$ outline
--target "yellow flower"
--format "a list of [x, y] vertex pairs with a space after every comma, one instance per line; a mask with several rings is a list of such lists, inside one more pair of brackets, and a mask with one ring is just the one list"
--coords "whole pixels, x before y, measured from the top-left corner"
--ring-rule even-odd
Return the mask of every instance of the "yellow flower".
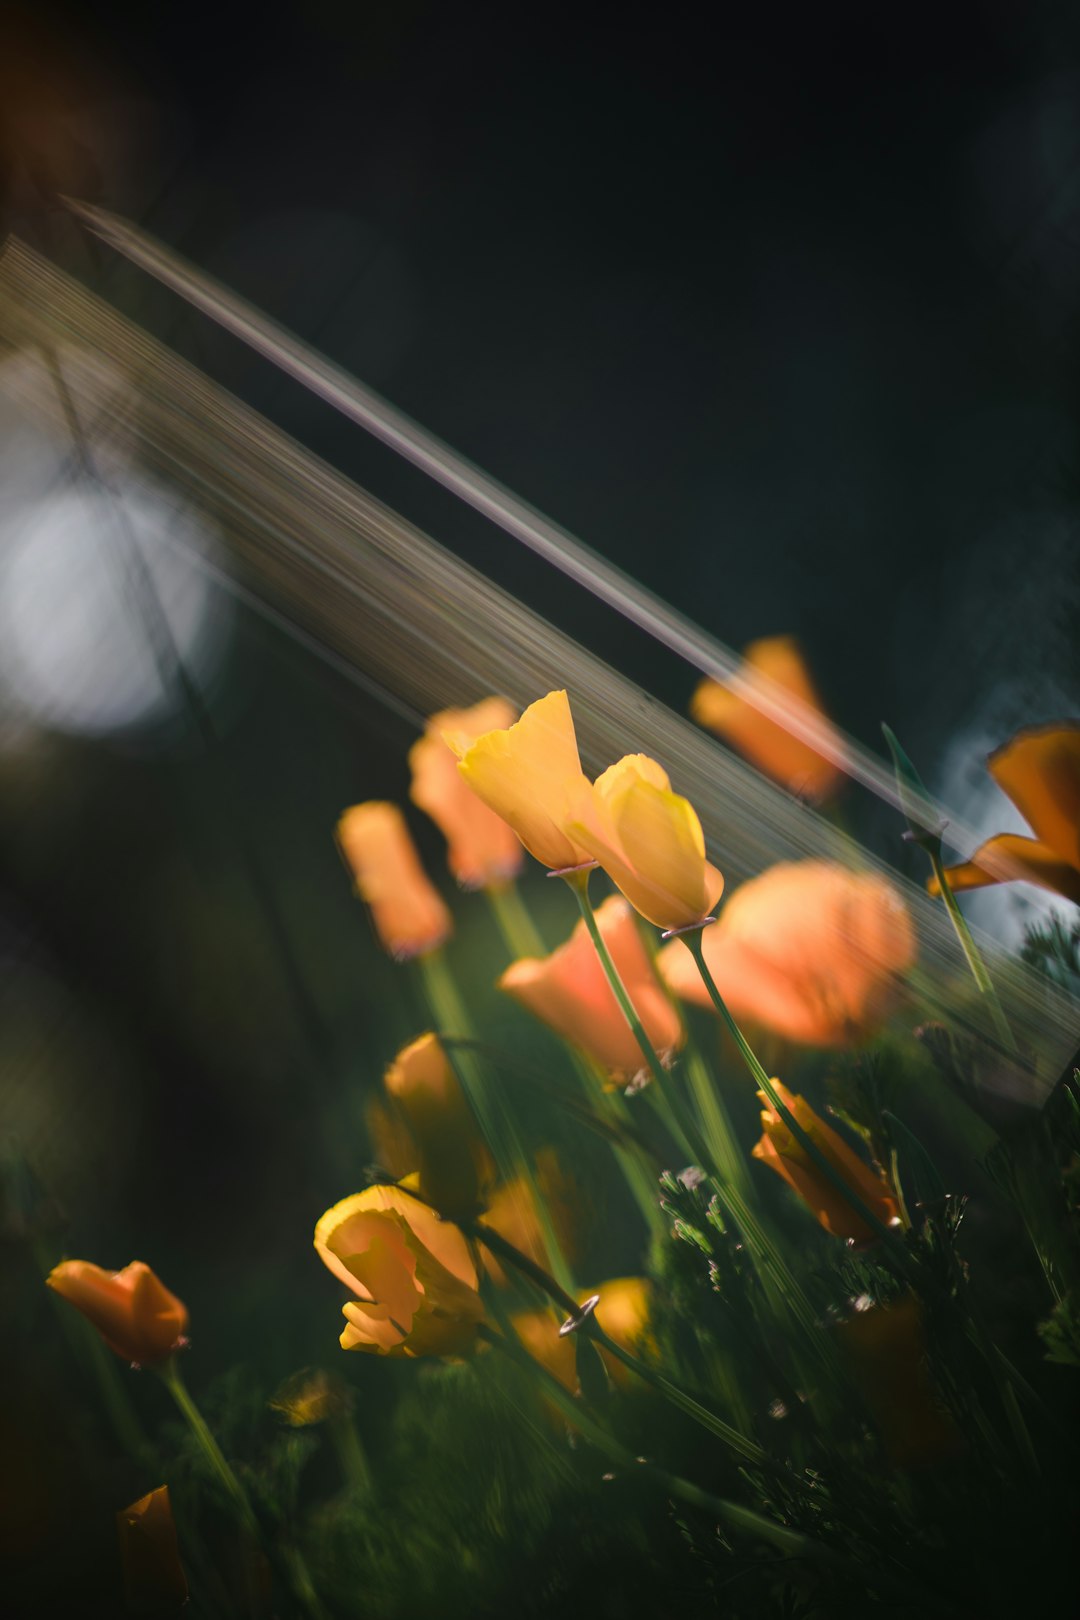
[[[537, 1207], [537, 1199], [524, 1177], [517, 1177], [494, 1188], [489, 1195], [482, 1222], [546, 1270], [551, 1264]], [[535, 1179], [561, 1249], [568, 1260], [573, 1260], [582, 1222], [579, 1188], [564, 1172], [554, 1149], [542, 1146], [535, 1154]], [[508, 1272], [492, 1252], [482, 1247], [481, 1254], [485, 1269], [493, 1281], [504, 1287], [512, 1278], [512, 1267]]]
[[291, 1427], [305, 1427], [347, 1415], [349, 1408], [349, 1390], [340, 1378], [319, 1368], [305, 1368], [290, 1376], [278, 1389], [269, 1403], [271, 1409], [280, 1414]]
[[887, 1458], [897, 1467], [922, 1466], [954, 1457], [966, 1448], [961, 1433], [936, 1396], [929, 1370], [922, 1304], [913, 1293], [909, 1293], [885, 1305], [872, 1305], [839, 1325], [837, 1332], [857, 1385], [879, 1429]]
[[[725, 905], [718, 923], [705, 931], [702, 943], [706, 964], [734, 1018], [749, 1020], [791, 1041], [817, 1046], [840, 1046], [864, 1037], [887, 1013], [897, 991], [900, 974], [912, 965], [916, 952], [914, 927], [902, 895], [887, 879], [871, 873], [851, 872], [835, 862], [811, 860], [779, 863], [738, 888]], [[659, 952], [660, 971], [670, 989], [680, 998], [713, 1007], [696, 965], [683, 944], [676, 940]]]
[[124, 1359], [139, 1365], [151, 1365], [166, 1360], [183, 1340], [188, 1324], [187, 1307], [163, 1285], [154, 1272], [144, 1262], [134, 1261], [115, 1274], [84, 1260], [68, 1260], [55, 1267], [46, 1279], [47, 1285], [66, 1299], [88, 1319], [111, 1349]]
[[434, 950], [448, 938], [453, 928], [447, 907], [426, 876], [400, 810], [389, 802], [369, 801], [346, 810], [337, 824], [337, 841], [354, 878], [357, 892], [370, 908], [375, 928], [383, 947], [399, 961]]
[[180, 1555], [168, 1488], [163, 1484], [116, 1514], [127, 1607], [129, 1612], [158, 1616], [177, 1614], [188, 1601], [188, 1586]]
[[430, 717], [424, 735], [409, 749], [409, 764], [412, 772], [411, 799], [435, 821], [447, 839], [449, 867], [460, 885], [470, 889], [494, 886], [512, 879], [520, 869], [523, 856], [520, 842], [503, 817], [488, 807], [471, 789], [457, 767], [454, 753], [444, 740], [444, 733], [455, 737], [460, 745], [469, 746], [483, 735], [512, 725], [515, 711], [503, 698], [492, 697], [465, 709], [446, 709]]
[[[612, 1340], [628, 1353], [647, 1356], [656, 1349], [651, 1324], [652, 1284], [640, 1276], [610, 1280], [584, 1292], [584, 1298], [600, 1295], [595, 1311], [596, 1322]], [[573, 1333], [560, 1337], [558, 1320], [550, 1310], [534, 1310], [516, 1314], [510, 1319], [514, 1330], [526, 1350], [572, 1394], [577, 1390], [576, 1351]], [[624, 1387], [633, 1387], [634, 1374], [602, 1347], [599, 1352], [612, 1379]]]
[[400, 1051], [385, 1075], [385, 1088], [401, 1109], [415, 1146], [420, 1192], [445, 1218], [460, 1219], [474, 1214], [480, 1202], [482, 1188], [491, 1176], [490, 1156], [478, 1132], [472, 1113], [437, 1035], [428, 1032]]
[[484, 1316], [476, 1271], [462, 1232], [404, 1191], [396, 1187], [374, 1186], [339, 1202], [323, 1215], [315, 1230], [314, 1245], [325, 1265], [356, 1296], [342, 1308], [348, 1324], [340, 1336], [341, 1348], [397, 1356], [464, 1356], [475, 1347], [476, 1331]]
[[[645, 1060], [610, 987], [583, 920], [578, 923], [567, 941], [543, 959], [524, 958], [510, 965], [497, 984], [563, 1038], [592, 1057], [614, 1082], [627, 1080], [645, 1067]], [[686, 1035], [677, 1014], [658, 981], [638, 931], [631, 908], [620, 897], [610, 896], [596, 910], [596, 921], [616, 967], [655, 1050], [664, 1055], [682, 1045]]]
[[[810, 1156], [762, 1092], [757, 1093], [765, 1106], [761, 1115], [764, 1133], [752, 1154], [779, 1174], [805, 1202], [823, 1227], [833, 1235], [860, 1243], [874, 1241], [876, 1233], [847, 1201]], [[897, 1208], [884, 1177], [863, 1161], [835, 1130], [818, 1117], [804, 1099], [789, 1092], [777, 1079], [772, 1082], [785, 1105], [833, 1170], [885, 1226], [897, 1223]]]
[[579, 790], [568, 824], [569, 834], [595, 859], [639, 913], [664, 930], [687, 928], [703, 921], [723, 892], [723, 875], [706, 860], [704, 837], [698, 816], [688, 800], [672, 792], [666, 772], [653, 760], [641, 754], [626, 756], [603, 772], [591, 789]]
[[[712, 679], [704, 679], [691, 698], [691, 717], [743, 753], [757, 768], [793, 792], [816, 801], [833, 794], [844, 778], [837, 766], [761, 712], [739, 694]], [[757, 677], [764, 677], [781, 689], [776, 696], [789, 696], [808, 710], [832, 741], [839, 744], [839, 735], [827, 721], [796, 641], [786, 635], [757, 640], [746, 647], [740, 678], [752, 685]]]
[[[946, 869], [951, 890], [964, 890], [1012, 880], [1025, 880], [1048, 889], [1080, 905], [1080, 724], [1065, 722], [1024, 729], [988, 757], [989, 773], [1027, 819], [1036, 836], [1030, 839], [1018, 834], [1001, 834], [987, 840], [966, 863]], [[932, 895], [940, 892], [936, 877], [927, 884]]]
[[526, 849], [547, 868], [556, 870], [586, 863], [592, 858], [564, 829], [572, 802], [586, 781], [581, 768], [574, 725], [566, 692], [559, 689], [530, 705], [515, 724], [474, 738], [447, 730], [444, 740], [459, 759], [459, 772], [475, 795], [510, 825]]

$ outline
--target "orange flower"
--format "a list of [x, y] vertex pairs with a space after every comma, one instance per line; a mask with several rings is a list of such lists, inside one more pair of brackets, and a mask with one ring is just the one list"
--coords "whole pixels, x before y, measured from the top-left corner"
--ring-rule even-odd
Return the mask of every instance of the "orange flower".
[[115, 1274], [85, 1260], [67, 1260], [55, 1267], [46, 1279], [47, 1285], [66, 1299], [86, 1317], [116, 1354], [137, 1365], [152, 1365], [168, 1358], [181, 1342], [188, 1326], [188, 1312], [183, 1302], [166, 1289], [148, 1265], [136, 1260]]
[[[1018, 834], [1001, 834], [987, 840], [966, 863], [946, 869], [951, 890], [964, 890], [1012, 880], [1025, 880], [1048, 889], [1080, 905], [1080, 724], [1072, 721], [1025, 729], [989, 756], [988, 767], [991, 775], [1028, 821], [1036, 836], [1030, 839]], [[935, 877], [927, 884], [932, 895], [941, 892]]]
[[649, 757], [638, 754], [625, 757], [604, 771], [592, 787], [580, 787], [567, 823], [568, 832], [601, 866], [638, 912], [661, 929], [681, 929], [702, 922], [723, 891], [723, 875], [706, 860], [704, 837], [699, 820], [688, 800], [673, 793], [665, 770]]
[[477, 1329], [484, 1316], [476, 1270], [461, 1230], [397, 1187], [373, 1186], [334, 1205], [318, 1222], [313, 1243], [323, 1263], [357, 1296], [342, 1308], [348, 1322], [340, 1337], [341, 1348], [396, 1356], [463, 1355], [474, 1349]]
[[895, 1301], [859, 1311], [836, 1329], [857, 1385], [879, 1429], [887, 1457], [897, 1467], [920, 1466], [957, 1456], [964, 1448], [964, 1439], [950, 1416], [936, 1398], [928, 1364], [922, 1305], [914, 1294], [908, 1293]]
[[428, 1032], [399, 1052], [385, 1074], [386, 1091], [400, 1106], [415, 1145], [420, 1191], [444, 1217], [460, 1219], [476, 1213], [484, 1183], [491, 1178], [490, 1156], [478, 1132], [472, 1113], [438, 1037]]
[[[762, 1092], [757, 1093], [765, 1106], [761, 1115], [764, 1133], [752, 1154], [783, 1177], [808, 1206], [824, 1228], [834, 1236], [865, 1243], [875, 1240], [876, 1233], [846, 1200], [802, 1146]], [[789, 1092], [777, 1079], [772, 1082], [788, 1110], [840, 1178], [884, 1225], [896, 1224], [897, 1209], [885, 1179], [854, 1152], [835, 1130], [818, 1117], [804, 1099]]]
[[445, 741], [459, 760], [459, 771], [473, 793], [509, 824], [527, 850], [546, 867], [557, 870], [589, 862], [591, 856], [568, 835], [565, 825], [572, 803], [582, 786], [588, 785], [581, 768], [573, 720], [566, 691], [558, 689], [529, 706], [515, 724], [475, 737], [445, 731]]
[[188, 1601], [188, 1586], [180, 1555], [168, 1488], [163, 1484], [116, 1514], [127, 1607], [133, 1613], [162, 1616], [178, 1612]]
[[383, 946], [395, 959], [402, 960], [437, 949], [452, 932], [451, 914], [425, 874], [401, 812], [391, 802], [371, 801], [347, 809], [337, 824], [337, 841], [354, 878], [357, 892], [370, 907], [376, 931]]
[[[497, 984], [565, 1040], [588, 1054], [616, 1081], [625, 1081], [645, 1067], [645, 1060], [611, 990], [583, 920], [578, 922], [568, 941], [542, 959], [524, 958], [510, 965]], [[654, 973], [629, 905], [619, 897], [609, 896], [596, 911], [596, 919], [603, 938], [653, 1046], [661, 1054], [682, 1046], [686, 1032]]]
[[[792, 791], [815, 801], [831, 796], [843, 780], [843, 772], [828, 759], [753, 706], [737, 692], [712, 679], [704, 679], [691, 698], [691, 717], [743, 753], [757, 768]], [[796, 641], [786, 635], [757, 640], [746, 647], [740, 681], [749, 685], [775, 683], [777, 697], [793, 700], [791, 706], [800, 705], [832, 741], [839, 745], [839, 735], [826, 719]]]
[[458, 770], [455, 756], [442, 734], [452, 735], [467, 749], [482, 735], [511, 726], [515, 711], [503, 698], [492, 697], [465, 709], [447, 709], [431, 716], [424, 735], [411, 747], [408, 758], [412, 774], [411, 799], [435, 821], [447, 839], [449, 867], [459, 883], [468, 890], [498, 885], [515, 877], [524, 859], [521, 844], [507, 822], [476, 795]]
[[[718, 923], [703, 933], [705, 962], [732, 1014], [802, 1044], [834, 1047], [860, 1038], [886, 1015], [900, 976], [916, 958], [914, 927], [901, 893], [882, 876], [849, 871], [836, 863], [812, 860], [778, 864], [740, 887], [726, 904]], [[670, 989], [680, 997], [712, 1007], [695, 963], [683, 943], [676, 940], [659, 953], [660, 971]]]
[[[655, 1349], [651, 1325], [652, 1285], [644, 1278], [630, 1277], [610, 1280], [586, 1291], [583, 1297], [600, 1296], [595, 1312], [597, 1323], [619, 1347], [637, 1356]], [[558, 1320], [550, 1310], [536, 1310], [515, 1314], [511, 1319], [514, 1330], [530, 1355], [543, 1366], [572, 1394], [577, 1390], [576, 1351], [573, 1333], [560, 1337]], [[625, 1387], [631, 1387], [634, 1375], [620, 1362], [601, 1348], [600, 1353], [612, 1378]]]
[[[550, 1269], [551, 1264], [533, 1191], [523, 1177], [497, 1186], [489, 1195], [482, 1222], [543, 1268]], [[574, 1259], [580, 1212], [575, 1184], [564, 1172], [553, 1149], [542, 1146], [535, 1155], [535, 1178], [562, 1251], [568, 1259]], [[482, 1254], [484, 1266], [493, 1281], [503, 1287], [509, 1280], [508, 1273], [495, 1255], [484, 1247]]]

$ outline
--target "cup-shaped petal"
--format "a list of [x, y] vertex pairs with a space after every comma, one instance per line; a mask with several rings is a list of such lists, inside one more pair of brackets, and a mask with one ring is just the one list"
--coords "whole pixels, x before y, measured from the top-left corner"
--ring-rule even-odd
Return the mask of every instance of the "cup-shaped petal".
[[184, 1304], [163, 1285], [148, 1265], [136, 1260], [118, 1272], [110, 1272], [88, 1261], [68, 1260], [55, 1267], [46, 1279], [48, 1286], [67, 1300], [91, 1322], [111, 1349], [123, 1358], [139, 1365], [152, 1365], [167, 1359], [187, 1331], [188, 1313]]
[[[862, 1038], [880, 1022], [896, 997], [901, 974], [913, 963], [917, 949], [911, 916], [899, 890], [881, 875], [850, 871], [836, 863], [815, 860], [779, 864], [741, 886], [726, 903], [718, 923], [702, 936], [706, 964], [732, 1014], [801, 1044], [836, 1047]], [[670, 989], [683, 999], [712, 1007], [693, 957], [677, 940], [660, 951], [660, 970]]]
[[343, 1309], [347, 1323], [340, 1340], [343, 1348], [398, 1356], [465, 1355], [475, 1347], [476, 1331], [485, 1314], [477, 1289], [477, 1274], [461, 1230], [398, 1187], [373, 1186], [338, 1203], [325, 1213], [316, 1227], [314, 1245], [323, 1262], [355, 1296]]
[[681, 929], [703, 922], [723, 892], [723, 875], [707, 861], [701, 823], [688, 800], [672, 792], [666, 771], [646, 755], [628, 755], [602, 773], [593, 786], [579, 791], [568, 825], [572, 837], [595, 858], [638, 912], [662, 929]]
[[451, 935], [452, 924], [449, 910], [426, 876], [402, 814], [395, 804], [370, 800], [346, 810], [337, 824], [337, 839], [344, 858], [353, 875], [358, 895], [368, 904], [379, 940], [388, 953], [400, 961], [436, 949]]
[[[645, 1067], [645, 1060], [610, 987], [583, 920], [578, 923], [567, 941], [544, 958], [520, 958], [499, 979], [499, 986], [564, 1039], [593, 1058], [615, 1083], [628, 1079]], [[613, 961], [655, 1050], [663, 1055], [680, 1047], [685, 1037], [681, 1021], [656, 976], [642, 940], [631, 907], [621, 897], [611, 896], [596, 909], [596, 921]]]
[[505, 883], [519, 872], [523, 857], [521, 843], [505, 819], [479, 798], [458, 768], [456, 756], [444, 739], [444, 734], [453, 736], [466, 750], [482, 735], [511, 727], [516, 712], [506, 700], [494, 696], [465, 709], [447, 709], [430, 716], [424, 735], [410, 748], [409, 763], [412, 774], [411, 800], [434, 820], [447, 839], [449, 867], [462, 887], [473, 889]]
[[[844, 776], [835, 763], [756, 708], [737, 688], [729, 688], [712, 679], [704, 679], [691, 699], [692, 718], [728, 742], [764, 773], [791, 791], [813, 800], [822, 800], [836, 791]], [[766, 686], [778, 699], [786, 699], [820, 728], [822, 734], [839, 750], [840, 736], [826, 719], [796, 640], [785, 635], [757, 640], [745, 648], [738, 681], [745, 686]]]
[[[752, 1154], [786, 1180], [826, 1230], [834, 1236], [862, 1243], [873, 1241], [877, 1234], [812, 1158], [763, 1093], [758, 1094], [764, 1106], [762, 1114], [763, 1135]], [[789, 1092], [778, 1080], [772, 1083], [791, 1114], [838, 1177], [883, 1225], [894, 1225], [898, 1219], [896, 1205], [885, 1178], [858, 1155], [833, 1128], [820, 1119], [805, 1100]]]
[[414, 1144], [420, 1191], [445, 1218], [462, 1219], [474, 1214], [480, 1202], [482, 1190], [491, 1173], [490, 1156], [480, 1136], [466, 1098], [437, 1036], [428, 1032], [400, 1051], [385, 1075], [386, 1090], [401, 1108]]
[[575, 730], [566, 691], [553, 691], [527, 708], [516, 723], [473, 738], [446, 730], [445, 741], [458, 758], [460, 773], [471, 791], [510, 826], [527, 850], [551, 870], [587, 863], [591, 857], [566, 831], [566, 821], [572, 804], [586, 780], [581, 769]]
[[167, 1486], [162, 1485], [122, 1510], [116, 1516], [126, 1600], [129, 1612], [143, 1615], [164, 1616], [179, 1612], [188, 1601], [188, 1585], [179, 1552], [177, 1533]]

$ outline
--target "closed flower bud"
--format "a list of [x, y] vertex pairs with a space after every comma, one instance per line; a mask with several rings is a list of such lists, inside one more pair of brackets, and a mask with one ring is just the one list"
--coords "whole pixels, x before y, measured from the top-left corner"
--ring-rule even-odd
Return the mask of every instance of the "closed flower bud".
[[444, 734], [453, 735], [460, 746], [468, 748], [483, 734], [510, 727], [516, 713], [507, 701], [494, 696], [466, 709], [447, 709], [430, 717], [425, 733], [408, 752], [412, 775], [411, 800], [434, 820], [447, 839], [449, 868], [461, 886], [471, 889], [499, 886], [516, 876], [524, 859], [521, 843], [507, 822], [477, 796], [458, 768], [456, 756], [444, 739]]
[[707, 861], [701, 822], [688, 800], [672, 792], [666, 771], [646, 755], [625, 756], [578, 794], [567, 823], [569, 833], [602, 867], [638, 913], [664, 930], [689, 928], [703, 921], [721, 896], [724, 881], [721, 873]]
[[400, 1108], [413, 1141], [421, 1194], [446, 1218], [462, 1219], [476, 1213], [484, 1186], [491, 1176], [490, 1156], [478, 1132], [473, 1115], [438, 1037], [428, 1032], [401, 1050], [385, 1074], [386, 1091]]
[[342, 1309], [348, 1323], [340, 1337], [341, 1348], [395, 1356], [464, 1356], [475, 1348], [477, 1330], [484, 1317], [476, 1270], [462, 1232], [404, 1191], [395, 1187], [373, 1186], [338, 1203], [325, 1213], [316, 1227], [314, 1245], [325, 1265], [355, 1296]]
[[582, 787], [588, 785], [581, 768], [574, 725], [566, 691], [554, 691], [532, 704], [515, 724], [473, 738], [446, 730], [445, 741], [458, 758], [461, 777], [480, 800], [508, 823], [527, 850], [546, 867], [556, 870], [588, 863], [592, 856], [567, 833], [565, 825], [572, 803]]
[[453, 929], [449, 910], [426, 876], [400, 810], [393, 803], [370, 801], [347, 809], [337, 824], [337, 838], [341, 852], [354, 877], [357, 893], [368, 904], [379, 940], [392, 957], [402, 960], [434, 950], [448, 938]]
[[[830, 797], [844, 780], [838, 765], [755, 707], [739, 691], [708, 678], [700, 683], [690, 703], [692, 717], [739, 751], [762, 772], [794, 793], [816, 801]], [[757, 640], [746, 648], [739, 680], [751, 686], [757, 681], [771, 683], [769, 690], [779, 699], [789, 698], [820, 728], [821, 734], [838, 748], [839, 735], [825, 717], [796, 640], [790, 637], [780, 636]]]
[[[702, 942], [706, 964], [734, 1018], [753, 1022], [787, 1039], [814, 1046], [845, 1046], [866, 1036], [885, 1017], [896, 997], [901, 974], [915, 962], [916, 942], [910, 913], [899, 890], [882, 875], [850, 871], [835, 862], [809, 860], [779, 863], [741, 886], [726, 903], [718, 923], [705, 931]], [[713, 1007], [691, 954], [677, 940], [659, 952], [660, 970], [670, 989], [681, 998]]]
[[[758, 1093], [765, 1106], [761, 1116], [764, 1134], [752, 1153], [788, 1182], [826, 1230], [834, 1236], [860, 1243], [873, 1242], [877, 1234], [848, 1202], [771, 1105], [764, 1093]], [[804, 1099], [789, 1092], [778, 1080], [772, 1083], [791, 1114], [833, 1170], [878, 1220], [886, 1226], [897, 1224], [897, 1208], [885, 1178], [859, 1157], [835, 1130], [818, 1117]]]
[[[567, 941], [543, 959], [526, 958], [513, 963], [497, 982], [502, 989], [572, 1045], [591, 1056], [614, 1083], [625, 1083], [644, 1067], [645, 1060], [612, 991], [584, 922], [580, 920]], [[663, 1056], [679, 1047], [686, 1038], [679, 1017], [657, 979], [628, 903], [613, 895], [596, 908], [596, 921], [616, 968], [655, 1050]]]
[[115, 1274], [84, 1260], [68, 1260], [55, 1267], [46, 1279], [47, 1285], [77, 1308], [95, 1327], [112, 1350], [124, 1359], [139, 1365], [151, 1365], [166, 1360], [183, 1340], [189, 1322], [186, 1305], [166, 1289], [148, 1265], [136, 1260]]
[[188, 1601], [188, 1586], [180, 1555], [168, 1488], [164, 1484], [116, 1514], [127, 1609], [135, 1614], [164, 1617], [180, 1611]]

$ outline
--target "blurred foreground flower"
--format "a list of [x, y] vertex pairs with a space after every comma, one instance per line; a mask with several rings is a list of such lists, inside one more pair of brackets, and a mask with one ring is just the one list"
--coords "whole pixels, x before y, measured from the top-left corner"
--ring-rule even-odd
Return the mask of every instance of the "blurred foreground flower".
[[[838, 1046], [861, 1038], [885, 1017], [898, 986], [898, 976], [913, 964], [916, 952], [914, 927], [902, 895], [887, 879], [870, 873], [851, 872], [837, 863], [813, 860], [776, 865], [741, 886], [726, 904], [718, 923], [704, 932], [702, 943], [706, 963], [732, 1015], [758, 1024], [786, 1038], [808, 1045]], [[681, 998], [711, 1007], [710, 999], [692, 958], [678, 941], [660, 951], [660, 970], [670, 989]]]
[[482, 735], [511, 727], [516, 712], [506, 700], [494, 696], [465, 709], [447, 709], [430, 716], [424, 735], [411, 747], [408, 758], [412, 774], [411, 799], [435, 821], [447, 839], [449, 866], [458, 883], [471, 890], [501, 884], [516, 876], [523, 861], [522, 844], [506, 821], [478, 797], [457, 767], [455, 755], [444, 739], [444, 734], [455, 737], [459, 747], [470, 748]]
[[472, 1350], [484, 1311], [477, 1289], [477, 1274], [463, 1233], [417, 1200], [396, 1187], [373, 1186], [336, 1204], [319, 1220], [313, 1242], [322, 1261], [356, 1297], [342, 1308], [348, 1322], [340, 1337], [341, 1348], [399, 1356], [445, 1355], [462, 1356]]
[[177, 1612], [188, 1602], [188, 1586], [180, 1555], [168, 1487], [163, 1485], [116, 1514], [127, 1608], [137, 1614], [163, 1616]]
[[[982, 844], [969, 861], [946, 869], [951, 890], [958, 891], [1017, 880], [1030, 881], [1080, 905], [1080, 722], [1052, 724], [1023, 730], [989, 756], [987, 770], [1024, 816], [1035, 834], [1034, 839], [1011, 833], [994, 836]], [[1008, 874], [986, 868], [985, 860], [1009, 863]], [[927, 882], [931, 894], [941, 893], [936, 877]]]
[[438, 948], [453, 932], [450, 912], [426, 876], [400, 810], [392, 803], [369, 800], [344, 812], [337, 825], [337, 840], [344, 858], [354, 877], [357, 893], [369, 905], [378, 937], [387, 952], [400, 961]]
[[427, 1032], [398, 1053], [385, 1075], [385, 1088], [401, 1109], [416, 1149], [415, 1165], [420, 1193], [445, 1217], [459, 1220], [475, 1214], [492, 1171], [490, 1156], [479, 1134], [470, 1108], [438, 1037]]
[[[692, 717], [744, 754], [758, 769], [793, 792], [814, 800], [824, 800], [836, 791], [844, 776], [837, 766], [755, 708], [746, 699], [712, 679], [704, 679], [694, 692], [690, 707]], [[752, 682], [756, 675], [768, 678], [787, 695], [807, 707], [839, 745], [839, 736], [826, 719], [795, 638], [786, 636], [759, 639], [746, 647], [741, 676]]]
[[723, 892], [723, 875], [706, 860], [704, 835], [697, 814], [688, 800], [672, 792], [666, 771], [650, 757], [638, 754], [624, 757], [602, 773], [592, 788], [579, 789], [568, 823], [569, 835], [596, 860], [637, 911], [658, 927], [669, 930], [690, 927], [703, 921]]
[[[593, 1058], [615, 1083], [625, 1082], [646, 1067], [642, 1052], [614, 996], [583, 919], [576, 925], [568, 940], [543, 959], [524, 958], [510, 965], [497, 985], [564, 1039]], [[654, 1048], [662, 1057], [681, 1046], [686, 1036], [678, 1016], [657, 979], [628, 903], [612, 895], [594, 913], [601, 935]]]
[[[550, 1269], [553, 1257], [549, 1254], [534, 1192], [523, 1176], [495, 1187], [488, 1197], [483, 1223], [544, 1269]], [[579, 1246], [582, 1214], [577, 1184], [564, 1171], [553, 1148], [543, 1146], [535, 1153], [534, 1174], [538, 1194], [543, 1200], [557, 1241], [564, 1256], [572, 1260]], [[482, 1254], [484, 1266], [493, 1281], [503, 1287], [511, 1280], [495, 1254], [484, 1247]]]
[[[652, 1285], [646, 1278], [628, 1277], [610, 1280], [585, 1291], [585, 1296], [600, 1295], [595, 1314], [596, 1322], [612, 1340], [628, 1353], [640, 1355], [656, 1348], [651, 1326]], [[529, 1354], [544, 1367], [571, 1393], [576, 1393], [577, 1383], [575, 1335], [560, 1335], [558, 1321], [550, 1310], [535, 1310], [516, 1314], [511, 1319], [513, 1328]], [[599, 1352], [611, 1377], [621, 1385], [632, 1385], [633, 1373], [601, 1346]]]
[[929, 1369], [922, 1306], [916, 1295], [908, 1293], [895, 1301], [859, 1311], [839, 1327], [837, 1331], [858, 1388], [879, 1430], [886, 1454], [895, 1467], [923, 1466], [956, 1456], [964, 1450], [964, 1437], [936, 1397]]
[[83, 1260], [67, 1260], [55, 1267], [46, 1279], [47, 1285], [67, 1300], [89, 1320], [116, 1355], [141, 1366], [165, 1361], [181, 1343], [188, 1327], [188, 1313], [184, 1304], [163, 1285], [148, 1265], [135, 1260], [116, 1274]]
[[304, 1368], [290, 1376], [277, 1390], [269, 1403], [270, 1408], [281, 1416], [290, 1427], [306, 1427], [340, 1417], [349, 1411], [350, 1393], [342, 1379], [320, 1368]]
[[582, 772], [573, 720], [566, 691], [553, 691], [529, 706], [515, 724], [475, 737], [446, 730], [445, 740], [458, 759], [461, 776], [478, 798], [511, 826], [525, 848], [548, 869], [557, 870], [590, 862], [591, 856], [570, 837], [564, 827], [573, 801], [587, 781]]
[[[753, 1150], [753, 1155], [780, 1175], [795, 1191], [831, 1235], [861, 1243], [873, 1242], [877, 1235], [817, 1165], [771, 1105], [763, 1092], [757, 1093], [765, 1106], [761, 1116], [764, 1134]], [[860, 1158], [835, 1130], [817, 1116], [806, 1101], [788, 1091], [777, 1079], [772, 1082], [780, 1098], [832, 1169], [870, 1211], [886, 1226], [897, 1224], [897, 1207], [885, 1178]]]

